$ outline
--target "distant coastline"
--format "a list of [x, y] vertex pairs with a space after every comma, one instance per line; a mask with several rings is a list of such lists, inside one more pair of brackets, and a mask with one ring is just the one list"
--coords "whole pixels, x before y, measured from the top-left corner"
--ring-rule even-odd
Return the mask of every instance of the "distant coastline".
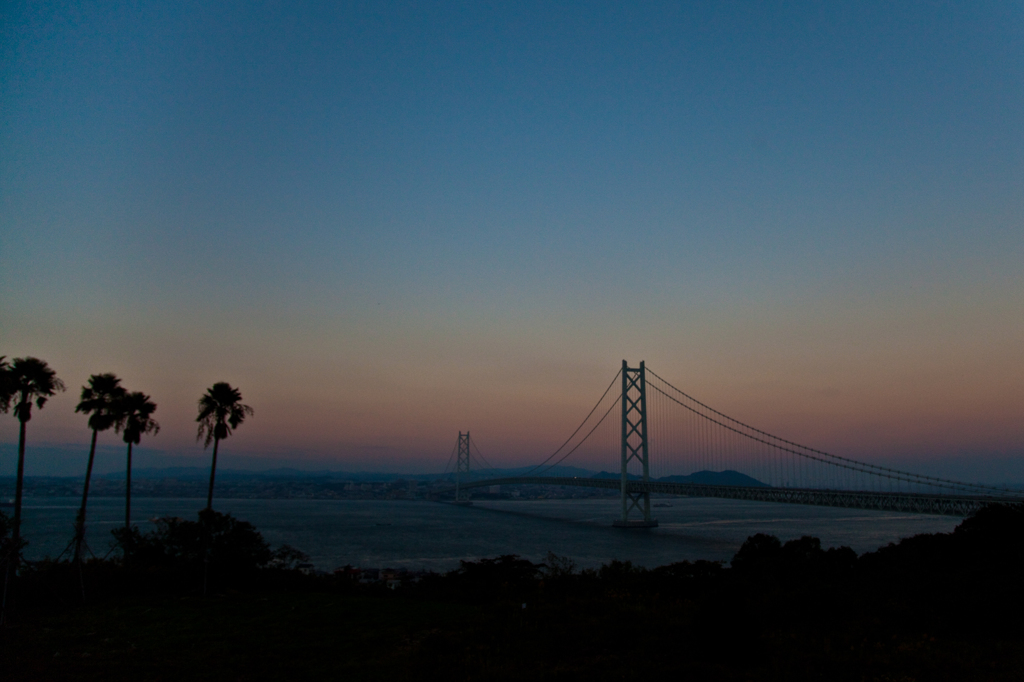
[[[453, 480], [451, 474], [402, 474], [371, 472], [304, 471], [295, 469], [255, 471], [225, 469], [217, 472], [217, 497], [237, 499], [336, 499], [359, 500], [431, 499], [435, 495], [451, 488]], [[133, 472], [132, 497], [179, 498], [204, 498], [209, 472], [203, 467], [142, 468]], [[549, 485], [504, 485], [475, 489], [472, 495], [479, 499], [531, 499], [615, 497], [618, 493], [613, 490], [571, 488]], [[82, 494], [82, 477], [26, 476], [24, 493], [29, 497], [74, 497]], [[674, 475], [656, 480], [739, 486], [765, 486], [762, 482], [735, 471], [700, 471], [686, 476]], [[95, 496], [119, 496], [124, 494], [124, 476], [120, 472], [94, 477], [91, 490]], [[617, 479], [620, 474], [590, 471], [576, 467], [558, 467], [546, 473], [551, 476]], [[531, 470], [525, 467], [479, 472], [474, 478], [509, 477], [523, 475]], [[14, 494], [14, 477], [0, 477], [0, 500]]]

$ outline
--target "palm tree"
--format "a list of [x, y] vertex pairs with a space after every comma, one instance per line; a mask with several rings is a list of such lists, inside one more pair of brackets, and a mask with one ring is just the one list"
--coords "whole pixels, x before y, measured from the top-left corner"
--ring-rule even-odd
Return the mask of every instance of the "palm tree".
[[249, 406], [241, 403], [242, 397], [239, 390], [224, 382], [217, 382], [198, 400], [199, 413], [197, 419], [199, 423], [197, 440], [204, 439], [204, 450], [212, 441], [214, 445], [206, 511], [211, 511], [219, 441], [226, 438], [245, 420], [246, 416], [253, 414], [253, 409]]
[[[6, 613], [7, 595], [7, 584], [12, 571], [16, 574], [19, 560], [21, 509], [22, 505], [26, 432], [26, 424], [31, 418], [32, 403], [35, 402], [37, 408], [42, 409], [49, 398], [59, 391], [66, 390], [64, 384], [46, 362], [33, 357], [17, 358], [10, 364], [3, 363], [0, 397], [0, 411], [7, 412], [13, 400], [15, 417], [20, 421], [15, 501], [12, 541], [13, 555], [7, 563], [5, 578], [3, 606], [1, 613]], [[4, 619], [0, 615], [0, 623]]]
[[120, 386], [120, 379], [110, 373], [89, 376], [88, 386], [83, 386], [80, 401], [75, 411], [91, 415], [87, 423], [92, 430], [92, 438], [83, 490], [82, 503], [76, 521], [75, 549], [73, 562], [79, 564], [81, 557], [81, 550], [84, 539], [87, 501], [93, 466], [98, 433], [117, 425], [119, 414], [119, 406], [126, 394], [126, 390]]
[[[141, 392], [130, 392], [120, 401], [117, 428], [123, 428], [123, 439], [127, 446], [125, 537], [130, 538], [130, 527], [132, 448], [133, 444], [140, 444], [142, 434], [157, 434], [161, 426], [151, 417], [158, 406], [151, 401], [150, 397]], [[124, 550], [126, 557], [130, 548], [125, 546]]]
[[10, 365], [7, 361], [5, 356], [0, 356], [0, 412], [6, 412], [9, 410], [10, 402], [13, 397], [13, 387], [10, 376]]
[[[6, 356], [0, 356], [0, 412], [6, 413], [9, 409], [11, 401], [13, 397], [13, 385], [10, 376], [10, 365], [6, 359]], [[0, 550], [0, 566], [3, 562], [2, 556], [2, 550]]]

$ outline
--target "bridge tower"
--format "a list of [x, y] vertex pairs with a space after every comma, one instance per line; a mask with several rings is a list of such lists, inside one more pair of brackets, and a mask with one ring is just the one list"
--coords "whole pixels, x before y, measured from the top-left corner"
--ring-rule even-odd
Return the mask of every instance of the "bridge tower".
[[464, 435], [460, 430], [458, 439], [457, 456], [455, 474], [456, 489], [455, 494], [455, 502], [458, 504], [470, 504], [468, 493], [464, 500], [460, 488], [461, 476], [464, 472], [468, 483], [470, 472], [470, 433], [467, 431]]
[[[622, 506], [621, 519], [613, 522], [613, 526], [627, 528], [649, 528], [658, 526], [657, 520], [651, 518], [650, 505], [650, 493], [644, 484], [641, 490], [635, 490], [637, 481], [630, 482], [628, 475], [628, 466], [631, 461], [638, 460], [642, 466], [642, 484], [649, 483], [649, 456], [645, 369], [645, 365], [642, 360], [638, 368], [628, 368], [627, 360], [623, 360], [622, 369], [622, 391], [621, 395], [622, 411], [621, 452], [621, 502]], [[631, 519], [630, 515], [635, 509], [643, 517]]]

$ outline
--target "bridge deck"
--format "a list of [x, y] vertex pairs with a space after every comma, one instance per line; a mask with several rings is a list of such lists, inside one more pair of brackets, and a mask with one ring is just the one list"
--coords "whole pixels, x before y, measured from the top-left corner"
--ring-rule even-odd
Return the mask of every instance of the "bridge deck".
[[[989, 503], [1019, 504], [1024, 501], [1024, 497], [975, 496], [842, 490], [728, 486], [629, 480], [627, 484], [630, 493], [660, 493], [693, 497], [716, 498], [849, 508], [896, 512], [903, 512], [966, 517]], [[619, 490], [621, 483], [618, 479], [567, 478], [560, 477], [509, 477], [459, 483], [462, 489], [495, 485], [547, 485], [600, 488]]]

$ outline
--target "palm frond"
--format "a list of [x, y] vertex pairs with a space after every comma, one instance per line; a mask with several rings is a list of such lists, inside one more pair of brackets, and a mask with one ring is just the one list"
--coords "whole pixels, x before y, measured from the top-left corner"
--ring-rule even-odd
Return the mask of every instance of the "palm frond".
[[11, 401], [14, 396], [13, 383], [10, 374], [10, 364], [6, 361], [6, 356], [0, 356], [0, 412], [6, 413], [9, 410]]
[[15, 401], [15, 415], [22, 423], [31, 420], [31, 408], [33, 401], [41, 409], [48, 398], [65, 389], [63, 381], [56, 377], [56, 373], [46, 362], [33, 357], [15, 358], [3, 372], [6, 377], [4, 391], [9, 393], [8, 401]]
[[123, 429], [125, 443], [140, 444], [142, 434], [148, 434], [155, 435], [160, 431], [160, 424], [151, 417], [158, 406], [150, 400], [150, 396], [140, 392], [130, 392], [120, 401], [118, 418], [116, 426], [118, 430]]
[[217, 382], [198, 400], [199, 413], [196, 420], [199, 424], [197, 434], [197, 440], [204, 440], [204, 447], [208, 447], [212, 441], [227, 438], [237, 427], [243, 423], [246, 417], [253, 414], [253, 409], [249, 406], [241, 403], [242, 397], [240, 391], [225, 382]]
[[91, 375], [87, 385], [82, 388], [80, 401], [74, 411], [91, 415], [88, 422], [90, 428], [97, 431], [102, 431], [117, 425], [119, 420], [120, 410], [120, 403], [128, 393], [120, 384], [120, 379], [111, 373]]

